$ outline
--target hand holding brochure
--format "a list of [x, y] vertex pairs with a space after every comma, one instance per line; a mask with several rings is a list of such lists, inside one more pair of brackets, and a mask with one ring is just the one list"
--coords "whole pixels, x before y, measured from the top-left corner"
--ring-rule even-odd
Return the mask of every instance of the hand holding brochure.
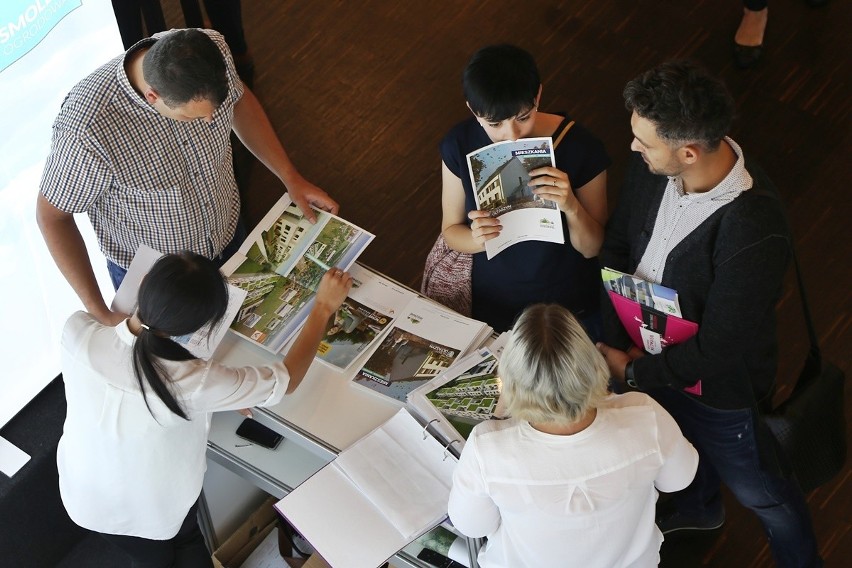
[[490, 259], [503, 250], [516, 243], [533, 240], [557, 243], [565, 243], [561, 213], [554, 202], [542, 199], [535, 195], [528, 184], [531, 179], [529, 172], [537, 168], [547, 166], [555, 167], [552, 137], [540, 137], [498, 142], [467, 154], [467, 158], [476, 205], [479, 210], [487, 211], [500, 219], [502, 229], [499, 235], [485, 243], [486, 257]]
[[[699, 324], [682, 318], [676, 291], [609, 268], [605, 268], [600, 271], [604, 285], [621, 323], [636, 346], [651, 354], [659, 354], [666, 346], [684, 341], [697, 334]], [[683, 390], [697, 395], [701, 395], [701, 381], [698, 380], [695, 385]]]
[[316, 359], [336, 369], [346, 369], [363, 353], [371, 351], [384, 336], [385, 331], [417, 294], [355, 263], [350, 269], [350, 273], [353, 278], [353, 286], [347, 298], [331, 320], [318, 349]]
[[222, 268], [231, 284], [247, 291], [247, 296], [231, 329], [238, 334], [272, 352], [278, 352], [301, 327], [312, 307], [317, 288], [324, 273], [332, 266], [347, 270], [375, 236], [325, 211], [315, 210], [317, 223], [311, 224], [285, 194], [250, 234], [237, 253]]

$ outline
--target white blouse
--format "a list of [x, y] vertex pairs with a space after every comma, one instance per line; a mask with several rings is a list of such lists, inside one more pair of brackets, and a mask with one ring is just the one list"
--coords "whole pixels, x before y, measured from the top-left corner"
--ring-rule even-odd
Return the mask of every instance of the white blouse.
[[449, 502], [449, 513], [452, 523], [463, 533], [472, 537], [488, 536], [488, 540], [478, 559], [482, 568], [568, 566], [587, 568], [645, 567], [658, 565], [662, 535], [655, 525], [656, 489], [667, 492], [683, 489], [694, 479], [698, 461], [697, 452], [681, 433], [673, 418], [646, 394], [637, 393], [610, 396], [599, 408], [593, 424], [577, 434], [565, 436], [542, 433], [521, 420], [487, 421], [476, 426], [469, 437], [456, 470]]
[[67, 414], [57, 453], [60, 493], [69, 516], [78, 525], [97, 532], [164, 540], [175, 535], [190, 508], [199, 496], [206, 467], [206, 440], [212, 411], [239, 409], [276, 404], [285, 395], [290, 376], [283, 362], [272, 366], [231, 368], [209, 361], [161, 361], [166, 374], [171, 378], [172, 391], [190, 419], [186, 420], [172, 413], [150, 389], [146, 387], [147, 407], [132, 369], [132, 345], [134, 338], [125, 321], [115, 327], [105, 327], [85, 312], [76, 312], [66, 323], [62, 338], [62, 364], [67, 403]]

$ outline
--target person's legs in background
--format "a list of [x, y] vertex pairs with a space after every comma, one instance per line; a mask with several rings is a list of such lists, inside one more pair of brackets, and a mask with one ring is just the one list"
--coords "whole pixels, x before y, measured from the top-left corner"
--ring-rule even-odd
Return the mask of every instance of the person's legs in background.
[[699, 470], [693, 483], [684, 490], [673, 495], [672, 500], [676, 509], [669, 518], [658, 518], [658, 524], [664, 534], [687, 529], [710, 529], [720, 526], [724, 520], [720, 489], [720, 481], [728, 487], [740, 503], [754, 512], [762, 522], [777, 567], [822, 567], [806, 501], [794, 479], [781, 473], [771, 446], [773, 442], [755, 429], [758, 423], [753, 409], [719, 410], [702, 405], [683, 394], [666, 388], [649, 392], [673, 417], [699, 452]]
[[204, 6], [212, 28], [222, 33], [232, 53], [237, 71], [244, 83], [252, 89], [254, 74], [254, 63], [245, 38], [241, 8], [241, 0], [204, 0]]
[[748, 68], [754, 66], [760, 58], [762, 51], [763, 41], [768, 18], [768, 0], [743, 0], [743, 15], [734, 38], [734, 59], [739, 68]]

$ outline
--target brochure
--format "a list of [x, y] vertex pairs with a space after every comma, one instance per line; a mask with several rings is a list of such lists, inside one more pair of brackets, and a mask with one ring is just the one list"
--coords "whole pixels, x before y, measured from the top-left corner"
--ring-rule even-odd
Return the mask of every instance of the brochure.
[[500, 218], [502, 229], [499, 236], [486, 242], [485, 247], [488, 260], [515, 243], [533, 240], [564, 244], [561, 213], [553, 201], [543, 199], [532, 193], [532, 189], [528, 184], [531, 179], [529, 172], [540, 167], [555, 166], [552, 137], [540, 137], [498, 142], [467, 154], [468, 165], [477, 209], [491, 212], [491, 216]]
[[409, 406], [445, 441], [458, 440], [458, 447], [452, 448], [460, 452], [473, 427], [480, 422], [505, 415], [499, 403], [502, 386], [498, 373], [498, 356], [488, 348], [482, 348], [460, 360], [452, 367], [419, 388], [409, 393], [407, 400]]
[[673, 315], [677, 317], [682, 317], [676, 290], [661, 285], [648, 282], [637, 277], [609, 268], [602, 268], [601, 273], [604, 285], [607, 290], [646, 306], [654, 308], [668, 315]]
[[[212, 356], [227, 331], [229, 323], [233, 320], [245, 298], [247, 292], [229, 284], [228, 289], [228, 306], [225, 314], [218, 324], [214, 326], [207, 325], [193, 334], [171, 338], [181, 344], [191, 353], [197, 357], [207, 360]], [[116, 293], [111, 306], [112, 310], [132, 314], [136, 309], [137, 300], [140, 286], [143, 278], [163, 254], [145, 245], [141, 245], [134, 256], [123, 281]]]
[[325, 364], [341, 370], [347, 368], [362, 354], [375, 348], [384, 336], [384, 332], [417, 294], [356, 263], [349, 271], [353, 279], [353, 286], [346, 300], [330, 320], [324, 336], [319, 345], [316, 358]]
[[246, 291], [247, 295], [231, 328], [234, 332], [272, 352], [278, 352], [301, 327], [310, 311], [321, 278], [329, 268], [336, 267], [347, 270], [375, 236], [332, 214], [314, 209], [318, 221], [312, 225], [285, 193], [249, 235], [236, 254], [224, 264], [223, 270], [231, 284]]
[[481, 344], [491, 334], [491, 328], [483, 323], [460, 315], [430, 300], [417, 297], [412, 299], [391, 327], [388, 333], [354, 378], [355, 383], [404, 402], [408, 393], [446, 370], [461, 355]]
[[[698, 324], [682, 318], [676, 291], [609, 268], [602, 268], [601, 273], [603, 282], [611, 301], [622, 324], [635, 345], [649, 354], [658, 354], [667, 346], [687, 340], [698, 332]], [[701, 396], [702, 384], [700, 378], [694, 385], [683, 390]]]

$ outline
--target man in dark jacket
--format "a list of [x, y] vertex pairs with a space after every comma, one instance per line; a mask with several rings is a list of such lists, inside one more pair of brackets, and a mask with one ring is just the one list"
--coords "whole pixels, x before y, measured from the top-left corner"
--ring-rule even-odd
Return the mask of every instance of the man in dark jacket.
[[623, 95], [631, 113], [633, 157], [617, 207], [607, 226], [600, 258], [602, 265], [676, 290], [683, 318], [699, 324], [695, 336], [668, 346], [662, 330], [663, 349], [644, 350], [633, 344], [608, 300], [604, 303], [607, 344], [598, 344], [615, 378], [652, 395], [670, 412], [701, 456], [695, 482], [674, 497], [675, 510], [657, 518], [663, 535], [686, 530], [709, 530], [722, 526], [725, 517], [719, 486], [724, 481], [741, 503], [759, 515], [778, 566], [821, 566], [807, 505], [786, 464], [779, 458], [770, 435], [759, 424], [756, 406], [766, 407], [771, 400], [777, 363], [775, 307], [789, 258], [789, 230], [775, 188], [765, 174], [748, 159], [737, 144], [726, 136], [733, 118], [734, 102], [722, 83], [693, 62], [667, 62], [628, 82]]

